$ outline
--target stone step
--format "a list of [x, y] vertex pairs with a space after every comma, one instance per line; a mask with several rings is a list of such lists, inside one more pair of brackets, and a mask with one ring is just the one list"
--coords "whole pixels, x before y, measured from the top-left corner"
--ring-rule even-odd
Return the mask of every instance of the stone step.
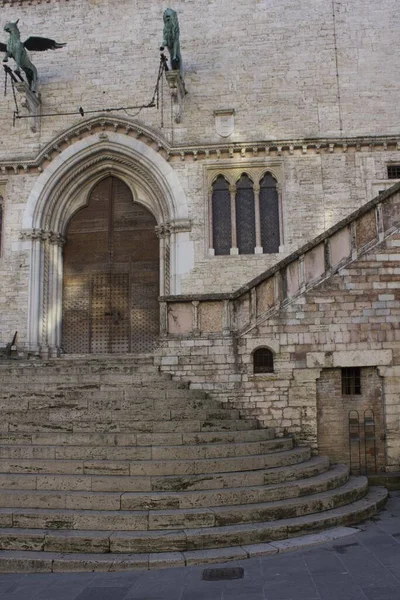
[[[24, 529], [8, 528], [0, 529], [0, 572], [39, 572], [43, 570], [61, 571], [124, 570], [128, 568], [146, 568], [142, 565], [150, 560], [148, 553], [159, 566], [180, 566], [214, 562], [222, 562], [273, 553], [273, 549], [267, 543], [307, 534], [331, 527], [349, 526], [373, 516], [384, 504], [387, 498], [387, 490], [383, 488], [371, 488], [366, 496], [352, 504], [315, 514], [272, 522], [218, 527], [208, 529], [143, 532], [121, 531], [117, 533], [106, 531], [87, 531]], [[183, 553], [183, 562], [178, 561], [176, 556], [169, 553]]]
[[31, 489], [0, 489], [0, 508], [39, 508], [89, 510], [159, 510], [205, 508], [225, 506], [232, 506], [240, 504], [256, 504], [299, 497], [330, 490], [345, 484], [348, 479], [348, 468], [343, 465], [338, 465], [333, 469], [320, 475], [295, 482], [275, 485], [243, 488], [227, 488], [208, 491], [195, 491], [175, 493], [145, 493], [80, 491], [60, 490], [51, 491]]
[[76, 408], [28, 409], [22, 411], [1, 410], [1, 419], [9, 424], [26, 422], [35, 423], [42, 423], [47, 422], [61, 424], [67, 422], [71, 424], [78, 422], [105, 423], [135, 420], [139, 422], [156, 421], [172, 421], [176, 422], [189, 421], [240, 421], [240, 414], [238, 410], [230, 409], [210, 409], [202, 410], [190, 408], [172, 409], [160, 407], [156, 410], [132, 406], [131, 408], [122, 410], [117, 409], [107, 410], [99, 408], [95, 409]]
[[169, 387], [150, 380], [149, 385], [136, 385], [128, 384], [110, 385], [99, 383], [87, 384], [79, 386], [75, 381], [68, 386], [64, 383], [60, 384], [52, 384], [46, 381], [37, 384], [33, 381], [28, 386], [25, 382], [18, 387], [18, 383], [11, 385], [9, 391], [3, 384], [0, 393], [1, 402], [9, 401], [9, 406], [18, 406], [25, 403], [24, 410], [26, 407], [26, 401], [49, 402], [61, 402], [64, 398], [70, 403], [74, 401], [97, 401], [110, 399], [117, 400], [125, 400], [127, 404], [142, 403], [146, 401], [153, 400], [158, 403], [167, 401], [172, 403], [180, 401], [184, 407], [186, 402], [201, 401], [214, 407], [227, 406], [220, 401], [209, 398], [208, 393], [201, 390], [194, 390], [175, 388], [176, 384], [171, 383]]
[[329, 467], [329, 458], [317, 456], [305, 462], [278, 468], [261, 469], [256, 471], [243, 471], [239, 473], [218, 473], [203, 475], [136, 477], [118, 475], [56, 474], [58, 473], [31, 474], [0, 473], [0, 489], [41, 490], [51, 490], [115, 492], [175, 492], [203, 490], [217, 490], [223, 488], [242, 488], [289, 482], [316, 476], [327, 471]]
[[55, 460], [33, 459], [0, 459], [0, 473], [38, 473], [118, 475], [146, 477], [153, 476], [200, 475], [207, 478], [210, 474], [236, 472], [238, 477], [241, 471], [256, 470], [278, 467], [305, 461], [309, 459], [311, 454], [309, 447], [301, 447], [285, 451], [278, 451], [267, 454], [232, 457], [214, 459], [160, 460], [137, 460], [133, 461], [123, 460]]
[[107, 531], [147, 531], [196, 528], [195, 529], [222, 527], [247, 523], [252, 524], [308, 515], [346, 505], [361, 499], [367, 493], [368, 483], [365, 477], [350, 478], [342, 487], [309, 496], [256, 504], [190, 509], [158, 510], [95, 510], [23, 508], [0, 508], [0, 525], [5, 528], [50, 529], [59, 529]]
[[150, 434], [144, 433], [75, 433], [71, 432], [63, 433], [52, 432], [34, 433], [24, 433], [0, 432], [0, 445], [46, 445], [69, 446], [102, 446], [106, 447], [119, 446], [142, 446], [181, 445], [185, 446], [197, 444], [232, 444], [273, 440], [275, 435], [272, 427], [264, 429], [254, 429], [239, 431], [205, 432], [187, 433], [154, 433]]
[[217, 458], [240, 456], [255, 455], [282, 450], [290, 450], [293, 446], [293, 438], [280, 439], [257, 442], [221, 444], [216, 444], [177, 446], [136, 446], [83, 446], [17, 445], [0, 445], [0, 459], [10, 458], [8, 459], [81, 460], [93, 459], [98, 460], [148, 460], [152, 459], [159, 460], [175, 460]]
[[[319, 531], [328, 527], [337, 527], [329, 530], [324, 535], [325, 542], [348, 534], [348, 529], [339, 525], [352, 525], [373, 515], [385, 504], [387, 492], [384, 488], [372, 488], [365, 498], [353, 504], [351, 509], [347, 506], [307, 517], [302, 517], [283, 520], [280, 524], [266, 523], [254, 526], [236, 526], [212, 529], [214, 534], [218, 530], [224, 530], [220, 535], [219, 540], [225, 543], [225, 547], [212, 547], [204, 546], [200, 549], [186, 550], [189, 541], [190, 546], [193, 540], [183, 532], [146, 532], [145, 536], [131, 532], [120, 532], [117, 543], [115, 536], [112, 543], [110, 532], [91, 532], [23, 530], [0, 530], [0, 546], [5, 548], [0, 555], [0, 572], [8, 573], [87, 572], [99, 571], [112, 572], [140, 569], [155, 569], [221, 563], [277, 553], [279, 541], [290, 538], [294, 547], [300, 532]], [[133, 548], [128, 554], [110, 549], [118, 546]], [[165, 551], [163, 545], [166, 540], [168, 547], [175, 547], [174, 551]], [[300, 549], [305, 537], [298, 541]], [[237, 545], [227, 545], [228, 540]], [[154, 553], [156, 547], [160, 552]]]
[[251, 487], [223, 488], [219, 489], [183, 492], [171, 492], [143, 493], [139, 492], [129, 493], [124, 493], [121, 499], [121, 509], [137, 510], [141, 508], [160, 509], [211, 507], [228, 505], [261, 503], [276, 500], [281, 500], [329, 490], [345, 484], [349, 477], [349, 468], [345, 465], [336, 465], [334, 468], [315, 476], [293, 482]]
[[177, 432], [194, 433], [198, 432], [243, 431], [258, 428], [258, 423], [256, 419], [236, 420], [232, 419], [223, 421], [214, 419], [206, 420], [192, 420], [174, 421], [170, 420], [158, 421], [113, 420], [105, 421], [82, 420], [72, 423], [67, 420], [63, 422], [56, 421], [36, 422], [15, 419], [11, 421], [3, 420], [2, 425], [3, 432], [28, 432], [32, 433], [47, 432], [93, 432], [116, 433], [173, 433]]

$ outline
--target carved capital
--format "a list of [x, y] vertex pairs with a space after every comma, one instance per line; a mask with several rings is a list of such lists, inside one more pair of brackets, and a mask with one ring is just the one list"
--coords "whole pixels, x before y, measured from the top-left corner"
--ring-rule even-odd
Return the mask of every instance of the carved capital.
[[164, 239], [170, 236], [171, 232], [170, 225], [169, 223], [165, 223], [155, 227], [155, 231], [158, 238], [160, 239]]
[[43, 242], [47, 241], [51, 244], [55, 244], [61, 246], [65, 244], [66, 240], [62, 235], [56, 232], [51, 231], [42, 229], [30, 229], [26, 230], [23, 230], [20, 235], [20, 239], [23, 241], [38, 241], [38, 240]]

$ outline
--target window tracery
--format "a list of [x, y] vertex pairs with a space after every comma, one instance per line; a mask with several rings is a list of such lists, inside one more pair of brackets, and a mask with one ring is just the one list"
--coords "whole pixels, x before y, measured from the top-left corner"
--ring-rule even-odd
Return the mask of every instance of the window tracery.
[[278, 253], [280, 247], [283, 243], [282, 232], [280, 197], [277, 179], [272, 172], [264, 167], [246, 170], [228, 169], [215, 170], [212, 174], [209, 196], [209, 255], [234, 255], [265, 254]]

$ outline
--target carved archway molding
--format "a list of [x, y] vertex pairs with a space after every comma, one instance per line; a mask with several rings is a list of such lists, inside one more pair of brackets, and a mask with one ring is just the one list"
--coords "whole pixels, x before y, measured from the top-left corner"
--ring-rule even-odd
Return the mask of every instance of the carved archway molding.
[[28, 349], [33, 352], [40, 352], [42, 356], [57, 356], [61, 350], [62, 318], [63, 247], [69, 221], [76, 212], [87, 205], [92, 190], [100, 180], [108, 176], [116, 176], [125, 182], [132, 192], [133, 201], [144, 205], [154, 216], [157, 222], [157, 231], [160, 242], [160, 295], [180, 293], [182, 276], [193, 268], [194, 262], [193, 244], [188, 237], [191, 227], [185, 193], [174, 170], [158, 153], [140, 140], [115, 132], [103, 132], [78, 141], [64, 150], [48, 165], [38, 178], [31, 191], [24, 214], [21, 236], [31, 253], [28, 325]]

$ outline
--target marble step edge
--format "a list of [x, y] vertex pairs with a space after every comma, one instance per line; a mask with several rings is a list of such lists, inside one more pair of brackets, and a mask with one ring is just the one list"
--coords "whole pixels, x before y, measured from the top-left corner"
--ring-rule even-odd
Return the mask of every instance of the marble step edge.
[[369, 488], [366, 477], [354, 477], [338, 488], [315, 494], [296, 498], [246, 505], [237, 505], [207, 508], [159, 510], [86, 510], [39, 508], [0, 508], [0, 525], [4, 528], [19, 528], [50, 529], [55, 526], [59, 529], [71, 529], [76, 530], [85, 529], [115, 531], [125, 530], [146, 532], [163, 530], [186, 529], [208, 531], [227, 526], [271, 521], [278, 522], [284, 519], [312, 514], [350, 504], [364, 497]]
[[249, 456], [291, 450], [293, 446], [293, 438], [279, 438], [272, 440], [249, 442], [240, 442], [187, 445], [138, 445], [100, 446], [79, 446], [39, 445], [35, 444], [25, 445], [9, 445], [0, 443], [0, 459], [12, 459], [75, 460], [95, 460], [99, 459], [116, 460], [187, 460], [238, 457]]
[[259, 486], [243, 487], [219, 488], [212, 490], [200, 490], [176, 492], [111, 492], [97, 491], [51, 490], [24, 489], [18, 488], [10, 489], [0, 488], [0, 507], [7, 508], [41, 508], [64, 509], [73, 508], [77, 510], [157, 510], [207, 508], [226, 506], [259, 504], [264, 502], [285, 500], [291, 498], [298, 498], [334, 489], [345, 484], [349, 478], [349, 468], [345, 465], [335, 465], [332, 469], [315, 476], [292, 482]]
[[329, 458], [325, 456], [313, 456], [309, 460], [279, 467], [274, 467], [252, 471], [247, 471], [224, 473], [178, 476], [174, 475], [158, 476], [130, 476], [110, 474], [76, 474], [54, 473], [0, 473], [0, 482], [4, 480], [9, 488], [11, 486], [22, 490], [31, 489], [55, 491], [61, 489], [67, 489], [71, 491], [97, 491], [106, 492], [110, 491], [137, 492], [173, 492], [204, 490], [212, 490], [220, 488], [259, 486], [299, 480], [326, 472], [329, 468]]
[[294, 448], [290, 450], [281, 450], [265, 454], [219, 458], [164, 460], [157, 459], [131, 460], [101, 460], [90, 459], [86, 460], [70, 459], [49, 460], [43, 459], [0, 459], [0, 473], [39, 473], [52, 472], [52, 469], [67, 474], [108, 474], [138, 476], [199, 475], [206, 476], [217, 473], [227, 473], [257, 470], [288, 465], [308, 460], [312, 454], [310, 448], [305, 446]]
[[[89, 572], [100, 571], [107, 572], [140, 569], [156, 569], [218, 563], [222, 563], [290, 551], [295, 551], [318, 544], [323, 544], [358, 532], [352, 526], [374, 516], [387, 500], [387, 492], [386, 488], [371, 488], [367, 496], [347, 507], [320, 513], [314, 520], [301, 518], [289, 519], [278, 529], [268, 536], [268, 524], [260, 524], [257, 532], [252, 525], [247, 534], [243, 526], [227, 528], [234, 530], [226, 541], [234, 542], [230, 545], [211, 548], [204, 547], [189, 550], [153, 553], [141, 552], [137, 553], [97, 552], [80, 552], [74, 553], [57, 551], [5, 549], [0, 554], [0, 573], [55, 572]], [[32, 530], [21, 531], [21, 536], [25, 536], [29, 548], [30, 536], [38, 532]], [[48, 534], [61, 541], [66, 532], [56, 531]], [[3, 547], [7, 533], [0, 531], [0, 541]], [[82, 532], [82, 541], [89, 539], [91, 532]], [[9, 546], [18, 546], [10, 537]]]
[[106, 447], [121, 446], [143, 446], [160, 445], [173, 446], [202, 445], [243, 443], [267, 441], [275, 439], [275, 432], [273, 428], [264, 428], [239, 431], [202, 432], [186, 433], [105, 433], [65, 432], [61, 433], [53, 432], [30, 433], [6, 432], [0, 431], [0, 442], [4, 445], [31, 445], [80, 446], [102, 446]]

